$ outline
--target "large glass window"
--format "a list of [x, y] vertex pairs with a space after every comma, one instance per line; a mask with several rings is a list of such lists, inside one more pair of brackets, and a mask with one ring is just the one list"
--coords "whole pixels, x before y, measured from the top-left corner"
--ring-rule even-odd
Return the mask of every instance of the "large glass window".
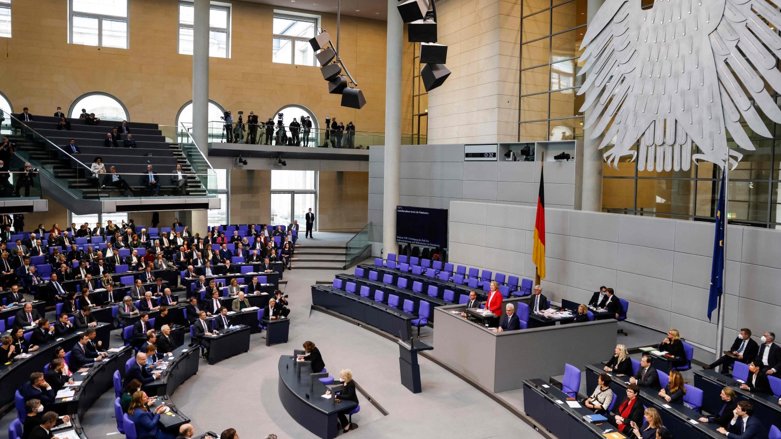
[[128, 49], [128, 0], [69, 0], [70, 19], [69, 24], [69, 43], [73, 44]]
[[305, 214], [310, 207], [316, 212], [316, 180], [317, 176], [315, 171], [299, 171], [271, 170], [271, 224], [276, 225], [290, 225], [294, 219], [303, 224]]
[[[210, 101], [208, 105], [209, 137], [209, 142], [219, 142], [224, 140], [223, 123], [221, 119], [223, 115], [224, 109], [217, 103]], [[184, 130], [187, 130], [191, 132], [193, 124], [193, 105], [191, 100], [180, 110], [176, 121], [177, 133], [179, 133], [179, 141], [189, 143], [190, 140]]]
[[314, 147], [319, 144], [318, 133], [318, 123], [314, 114], [304, 107], [296, 105], [290, 105], [284, 107], [278, 111], [276, 117], [281, 113], [283, 116], [283, 122], [287, 127], [294, 119], [300, 124], [305, 116], [309, 117], [312, 124], [312, 128], [309, 134], [309, 140], [307, 143], [303, 137], [304, 133], [301, 130], [301, 145], [304, 145]]
[[[212, 2], [210, 6], [209, 57], [230, 58], [231, 13], [231, 8], [229, 4], [219, 3]], [[192, 55], [194, 48], [194, 7], [192, 2], [188, 1], [182, 1], [179, 5], [179, 54], [188, 55]]]
[[117, 99], [105, 93], [91, 93], [82, 96], [72, 103], [68, 117], [75, 118], [79, 118], [83, 109], [88, 113], [94, 113], [97, 118], [108, 121], [118, 121], [129, 120], [129, 115], [124, 105]]
[[318, 34], [320, 17], [278, 11], [274, 13], [273, 24], [272, 59], [274, 63], [290, 64], [312, 66], [316, 66], [316, 59], [309, 43], [310, 39]]
[[4, 95], [0, 92], [0, 130], [5, 131], [10, 128], [11, 122], [10, 114], [12, 114], [12, 108], [10, 103]]
[[71, 212], [71, 223], [75, 223], [78, 227], [87, 222], [90, 228], [96, 227], [96, 223], [100, 222], [104, 227], [107, 223], [109, 219], [115, 224], [120, 225], [124, 222], [128, 221], [128, 213], [115, 213], [93, 214], [79, 215]]
[[10, 38], [12, 37], [12, 33], [11, 0], [0, 0], [0, 37]]

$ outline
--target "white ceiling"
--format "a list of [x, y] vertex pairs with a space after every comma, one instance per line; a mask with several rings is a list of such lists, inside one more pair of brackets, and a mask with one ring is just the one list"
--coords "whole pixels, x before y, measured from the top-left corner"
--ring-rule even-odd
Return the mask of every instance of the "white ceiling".
[[[387, 0], [341, 0], [341, 9], [342, 15], [346, 15], [385, 21], [387, 16]], [[306, 11], [337, 14], [337, 10], [338, 0], [242, 0], [248, 2], [266, 4], [282, 8], [289, 8]]]

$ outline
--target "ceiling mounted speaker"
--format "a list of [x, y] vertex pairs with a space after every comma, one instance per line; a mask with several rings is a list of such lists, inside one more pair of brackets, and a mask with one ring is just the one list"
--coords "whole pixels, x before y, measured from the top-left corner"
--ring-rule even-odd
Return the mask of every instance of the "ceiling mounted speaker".
[[315, 52], [330, 46], [330, 36], [327, 32], [323, 32], [308, 41]]
[[315, 55], [320, 65], [324, 66], [330, 63], [336, 56], [336, 52], [331, 48], [329, 47], [319, 52]]
[[442, 85], [451, 73], [444, 64], [428, 64], [421, 70], [421, 76], [423, 80], [425, 89], [428, 92]]
[[341, 67], [337, 63], [333, 63], [325, 66], [321, 68], [322, 75], [325, 80], [329, 81], [338, 76], [341, 72]]
[[408, 28], [408, 42], [437, 42], [437, 25], [435, 21], [430, 19], [428, 20], [419, 20], [409, 23]]
[[448, 46], [446, 45], [434, 43], [421, 43], [420, 60], [420, 64], [445, 64], [447, 61], [447, 54]]
[[423, 19], [426, 15], [428, 11], [428, 6], [426, 0], [407, 0], [397, 6], [399, 12], [404, 22], [409, 23], [414, 21]]
[[357, 88], [346, 88], [342, 93], [341, 106], [351, 108], [360, 109], [366, 104], [366, 100], [361, 90]]
[[333, 79], [329, 81], [329, 94], [341, 94], [347, 87], [347, 79], [343, 76], [338, 76]]

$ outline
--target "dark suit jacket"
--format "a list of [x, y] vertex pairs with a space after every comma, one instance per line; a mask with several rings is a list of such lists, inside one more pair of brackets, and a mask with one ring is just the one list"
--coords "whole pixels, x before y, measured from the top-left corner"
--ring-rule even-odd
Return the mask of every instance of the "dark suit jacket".
[[133, 337], [137, 339], [141, 339], [146, 340], [146, 335], [145, 331], [148, 331], [154, 327], [147, 321], [143, 326], [141, 320], [134, 323], [133, 332]]
[[[757, 354], [759, 350], [759, 346], [757, 342], [750, 338], [749, 338], [744, 349], [742, 362], [749, 364], [755, 359]], [[739, 349], [741, 344], [743, 340], [739, 337], [736, 338], [729, 350], [731, 352], [735, 352]]]
[[275, 307], [272, 311], [268, 305], [264, 309], [263, 313], [262, 320], [270, 320], [271, 315], [278, 317], [279, 317], [279, 308]]
[[754, 374], [749, 373], [746, 383], [749, 387], [752, 393], [760, 393], [771, 394], [772, 392], [770, 386], [768, 377], [765, 372], [760, 370], [756, 373], [757, 378], [755, 383], [753, 378]]
[[48, 439], [53, 437], [53, 434], [51, 432], [47, 432], [47, 430], [40, 425], [38, 425], [33, 428], [28, 437], [28, 439]]
[[196, 320], [193, 325], [196, 338], [201, 338], [205, 336], [206, 330], [204, 327], [204, 323], [205, 323], [207, 328], [208, 328], [208, 323], [204, 319], [203, 324], [200, 319], [196, 319]]
[[[768, 358], [768, 364], [763, 364], [763, 366], [770, 367], [776, 369], [776, 374], [781, 373], [781, 347], [774, 343], [772, 343], [769, 348], [770, 350]], [[756, 358], [758, 360], [762, 360], [764, 353], [765, 349], [768, 349], [768, 345], [762, 345], [760, 348]]]
[[310, 353], [304, 356], [304, 359], [311, 362], [311, 368], [312, 372], [317, 373], [321, 372], [325, 367], [325, 365], [320, 352], [319, 349], [315, 347]]
[[621, 310], [620, 300], [617, 296], [613, 295], [611, 299], [606, 303], [605, 307], [608, 312], [612, 315], [616, 315], [620, 314]]
[[81, 347], [80, 343], [76, 343], [70, 352], [71, 352], [70, 362], [69, 364], [70, 370], [75, 371], [79, 369], [85, 365], [90, 364], [94, 362], [94, 357], [89, 357], [87, 354], [86, 347]]
[[31, 344], [40, 346], [45, 345], [49, 343], [54, 340], [54, 336], [49, 333], [50, 332], [45, 331], [40, 328], [36, 328], [32, 331], [31, 340]]
[[125, 385], [134, 379], [138, 379], [142, 384], [146, 384], [150, 383], [154, 380], [154, 376], [145, 368], [141, 367], [138, 363], [134, 361], [131, 365], [126, 374], [124, 378]]
[[191, 304], [188, 304], [185, 308], [187, 316], [187, 319], [191, 325], [193, 323], [198, 319], [198, 312], [204, 308], [200, 307], [196, 309], [196, 307]]
[[[545, 310], [549, 308], [549, 302], [547, 298], [547, 297], [540, 293], [539, 298], [539, 310], [541, 311]], [[533, 294], [529, 303], [529, 307], [531, 312], [534, 312], [535, 306], [534, 308], [535, 298]]]
[[600, 292], [598, 291], [594, 292], [591, 298], [588, 303], [589, 307], [590, 306], [601, 308], [604, 308], [605, 304], [607, 300], [607, 295], [606, 293], [603, 298], [600, 302], [599, 299]]
[[20, 388], [20, 392], [23, 397], [27, 401], [34, 398], [40, 400], [46, 409], [52, 408], [54, 401], [56, 393], [53, 389], [47, 390], [41, 390], [36, 387], [32, 386], [29, 382], [25, 382]]
[[737, 405], [737, 399], [732, 400], [724, 403], [721, 408], [719, 412], [714, 416], [708, 416], [708, 422], [713, 423], [725, 428], [729, 427], [730, 422], [733, 417], [733, 412]]
[[214, 329], [219, 331], [227, 329], [230, 324], [230, 320], [228, 316], [224, 316], [227, 321], [227, 327], [223, 319], [222, 315], [217, 315], [214, 319], [213, 323], [213, 327]]
[[640, 369], [635, 377], [638, 381], [638, 385], [641, 387], [645, 387], [652, 388], [657, 390], [660, 389], [660, 385], [659, 378], [655, 367], [649, 366], [646, 372], [641, 368]]
[[763, 439], [767, 437], [767, 433], [759, 420], [754, 416], [749, 416], [746, 422], [746, 428], [744, 432], [742, 419], [737, 420], [734, 425], [730, 425], [728, 429], [729, 434], [728, 437], [732, 439]]
[[[152, 311], [152, 308], [150, 308], [145, 299], [141, 299], [139, 305], [139, 311], [143, 312], [147, 312]], [[154, 308], [155, 304], [155, 300], [156, 299], [152, 298], [152, 305]]]
[[95, 317], [91, 313], [88, 317], [81, 312], [78, 312], [75, 316], [75, 326], [78, 328], [85, 328], [91, 323], [96, 323], [97, 321]]
[[477, 299], [473, 300], [475, 301], [469, 301], [466, 303], [466, 307], [467, 309], [474, 308], [479, 308], [480, 304], [479, 300]]
[[57, 321], [55, 324], [55, 336], [58, 337], [62, 337], [68, 334], [73, 331], [74, 328], [72, 324], [67, 326], [62, 324], [61, 322]]
[[47, 383], [51, 386], [55, 393], [62, 389], [68, 381], [69, 377], [53, 370], [48, 371], [50, 372], [45, 373], [45, 379]]
[[173, 340], [169, 337], [165, 336], [161, 334], [157, 339], [157, 343], [156, 345], [158, 353], [164, 354], [165, 353], [172, 352], [175, 348]]
[[509, 319], [507, 314], [502, 315], [500, 322], [500, 326], [504, 331], [516, 330], [520, 329], [520, 320], [515, 312]]
[[[20, 310], [16, 313], [16, 317], [14, 325], [17, 326], [29, 326], [34, 323], [27, 319], [27, 315], [24, 310]], [[40, 315], [36, 309], [34, 309], [30, 313], [33, 321], [40, 319]]]

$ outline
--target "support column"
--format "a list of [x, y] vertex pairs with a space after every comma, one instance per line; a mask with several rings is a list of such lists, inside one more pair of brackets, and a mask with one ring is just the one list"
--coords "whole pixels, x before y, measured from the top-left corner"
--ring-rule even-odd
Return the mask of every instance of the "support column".
[[193, 105], [193, 121], [192, 136], [204, 155], [208, 153], [208, 111], [209, 89], [209, 32], [210, 0], [194, 0], [194, 22], [193, 61], [193, 89], [192, 93]]
[[387, 25], [386, 69], [386, 86], [385, 131], [383, 195], [383, 256], [390, 252], [396, 252], [397, 247], [396, 236], [396, 208], [399, 202], [401, 127], [401, 96], [403, 23], [397, 9], [397, 0], [388, 0]]
[[[602, 178], [603, 174], [602, 170], [603, 162], [602, 153], [597, 148], [602, 138], [593, 139], [589, 139], [590, 134], [590, 130], [585, 130], [583, 144], [583, 158], [581, 162], [582, 170], [582, 183], [580, 188], [581, 198], [581, 210], [601, 212], [602, 208]], [[593, 19], [604, 0], [588, 0], [587, 7], [587, 15], [589, 23]], [[584, 115], [584, 119], [587, 119], [589, 115], [589, 110]]]

